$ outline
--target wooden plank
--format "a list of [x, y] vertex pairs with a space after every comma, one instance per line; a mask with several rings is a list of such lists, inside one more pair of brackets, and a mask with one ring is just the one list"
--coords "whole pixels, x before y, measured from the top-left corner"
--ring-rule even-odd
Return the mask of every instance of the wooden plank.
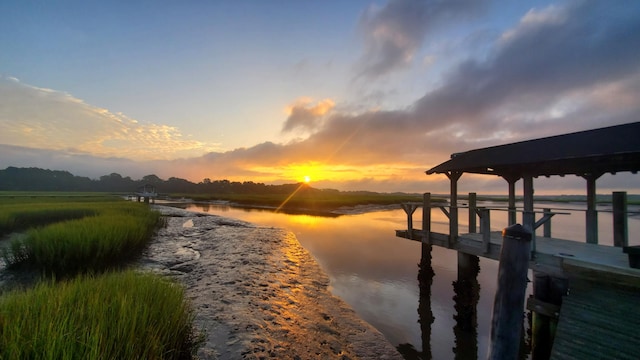
[[568, 295], [564, 300], [560, 313], [558, 326], [550, 359], [638, 359], [637, 345], [640, 341], [640, 333], [636, 330], [640, 325], [640, 315], [636, 306], [640, 303], [640, 292], [636, 289], [612, 286], [608, 283], [577, 281]]
[[528, 297], [526, 308], [531, 311], [533, 311], [539, 314], [547, 316], [554, 319], [558, 319], [560, 308], [560, 306], [548, 303], [540, 300], [533, 297]]
[[[629, 266], [627, 255], [619, 248], [610, 246], [584, 243], [560, 239], [540, 237], [536, 238], [537, 246], [537, 251], [534, 258], [530, 262], [529, 267], [534, 270], [544, 272], [553, 275], [564, 275], [576, 277], [584, 276], [593, 279], [607, 279], [623, 285], [640, 286], [640, 269], [634, 269]], [[484, 249], [483, 234], [479, 233], [464, 234], [459, 236], [455, 244], [450, 245], [452, 249], [477, 256], [498, 260], [502, 243], [501, 231], [490, 232], [488, 251]], [[433, 245], [449, 248], [446, 234], [430, 232], [429, 243]], [[422, 237], [422, 231], [414, 229], [412, 235], [418, 242]], [[395, 236], [408, 238], [408, 231], [397, 230]]]

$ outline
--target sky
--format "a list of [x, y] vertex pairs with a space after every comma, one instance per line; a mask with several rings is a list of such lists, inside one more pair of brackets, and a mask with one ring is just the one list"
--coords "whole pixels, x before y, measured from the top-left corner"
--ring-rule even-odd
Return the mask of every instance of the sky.
[[[466, 0], [314, 1], [24, 1], [0, 1], [0, 168], [11, 166], [67, 170], [76, 175], [97, 178], [114, 172], [137, 179], [152, 173], [164, 179], [253, 181], [271, 184], [294, 183], [310, 178], [313, 187], [356, 190], [447, 193], [450, 181], [443, 175], [426, 176], [424, 171], [447, 160], [452, 153], [529, 139], [640, 121], [640, 2], [633, 0], [605, 1], [581, 0], [553, 1]], [[506, 181], [500, 178], [465, 174], [459, 182], [460, 192], [507, 193]], [[534, 180], [536, 190], [552, 193], [584, 193], [585, 181], [578, 177]], [[605, 175], [598, 182], [598, 191], [623, 190], [640, 193], [637, 174]]]

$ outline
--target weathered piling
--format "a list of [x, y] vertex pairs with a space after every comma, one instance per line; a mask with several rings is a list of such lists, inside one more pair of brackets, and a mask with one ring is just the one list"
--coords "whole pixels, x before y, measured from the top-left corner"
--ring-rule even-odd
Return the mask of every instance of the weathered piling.
[[432, 245], [422, 243], [422, 249], [421, 260], [419, 264], [418, 280], [419, 284], [419, 302], [418, 307], [419, 321], [421, 332], [422, 352], [421, 354], [423, 359], [432, 359], [431, 344], [431, 328], [435, 319], [432, 311], [431, 300], [431, 288], [435, 274], [433, 270], [431, 261], [432, 257]]
[[502, 359], [517, 359], [522, 331], [523, 315], [531, 242], [531, 231], [518, 224], [503, 229], [503, 239], [498, 272], [498, 285], [494, 302], [489, 359], [495, 360]]
[[479, 299], [480, 286], [477, 277], [480, 270], [479, 263], [479, 258], [476, 256], [470, 256], [466, 258], [466, 267], [458, 267], [458, 276], [457, 280], [453, 282], [455, 307], [456, 313], [453, 317], [456, 323], [453, 329], [455, 336], [454, 359], [476, 359], [478, 347], [477, 334], [477, 306]]
[[477, 194], [473, 192], [470, 192], [468, 196], [468, 205], [469, 209], [468, 213], [469, 223], [469, 233], [476, 233], [477, 227], [477, 223], [476, 219], [477, 215], [476, 211], [477, 209]]
[[568, 288], [568, 279], [549, 275], [541, 272], [534, 273], [533, 290], [533, 306], [528, 308], [533, 309], [532, 324], [532, 359], [535, 360], [549, 359], [557, 325], [560, 308], [563, 297], [567, 294]]
[[624, 247], [628, 245], [627, 202], [627, 192], [613, 192], [612, 195], [613, 217], [613, 242], [615, 247]]

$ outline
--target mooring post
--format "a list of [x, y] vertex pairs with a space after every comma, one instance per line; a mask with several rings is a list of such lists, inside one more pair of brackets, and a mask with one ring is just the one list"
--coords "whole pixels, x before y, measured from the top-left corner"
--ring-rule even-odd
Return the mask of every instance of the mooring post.
[[517, 359], [522, 330], [525, 294], [527, 285], [527, 275], [530, 256], [531, 238], [531, 231], [518, 224], [503, 229], [503, 240], [499, 263], [498, 276], [498, 284], [494, 302], [491, 335], [491, 346], [488, 359], [494, 360], [505, 359]]
[[627, 211], [627, 192], [613, 192], [612, 196], [613, 216], [613, 244], [617, 247], [624, 247], [628, 246], [628, 234]]

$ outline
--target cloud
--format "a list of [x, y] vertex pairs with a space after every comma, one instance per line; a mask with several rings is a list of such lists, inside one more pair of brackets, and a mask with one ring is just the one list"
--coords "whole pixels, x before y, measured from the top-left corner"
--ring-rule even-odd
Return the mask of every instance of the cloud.
[[335, 105], [334, 101], [330, 99], [326, 99], [316, 102], [309, 98], [300, 98], [286, 109], [288, 117], [284, 124], [282, 131], [285, 132], [289, 132], [295, 130], [308, 131], [312, 131], [316, 129], [320, 126], [320, 122], [326, 114], [332, 110]]
[[424, 1], [402, 0], [391, 0], [383, 7], [371, 6], [363, 14], [360, 20], [360, 26], [364, 39], [364, 53], [358, 65], [360, 69], [357, 77], [376, 78], [406, 67], [414, 60], [415, 54], [429, 35], [429, 31], [448, 25], [454, 20], [465, 19], [478, 14], [486, 7], [486, 1], [472, 0], [458, 0], [448, 1], [434, 0]]
[[57, 150], [63, 150], [74, 153], [95, 155], [105, 157], [115, 156], [141, 160], [164, 159], [197, 155], [219, 148], [214, 144], [209, 144], [183, 135], [177, 128], [165, 125], [139, 122], [124, 115], [91, 105], [67, 93], [22, 83], [18, 79], [10, 77], [0, 77], [0, 144]]
[[[448, 181], [443, 177], [423, 175], [425, 170], [448, 159], [451, 153], [482, 147], [635, 121], [640, 118], [640, 7], [594, 1], [575, 1], [564, 4], [530, 11], [512, 28], [494, 37], [493, 45], [481, 59], [468, 58], [450, 69], [442, 78], [438, 87], [427, 90], [409, 106], [394, 110], [363, 110], [346, 112], [343, 105], [327, 99], [319, 101], [302, 98], [290, 105], [282, 132], [306, 132], [305, 138], [285, 143], [265, 142], [249, 147], [224, 152], [212, 151], [205, 155], [178, 160], [134, 162], [122, 159], [103, 160], [92, 158], [94, 164], [104, 164], [111, 169], [102, 174], [121, 171], [128, 175], [140, 168], [163, 177], [178, 176], [198, 181], [206, 177], [239, 181], [294, 182], [297, 169], [309, 170], [317, 166], [316, 186], [355, 190], [359, 188], [384, 191], [448, 192]], [[68, 131], [76, 135], [81, 130], [56, 128], [53, 122], [73, 128], [65, 118], [67, 113], [51, 105], [52, 99], [65, 106], [75, 105], [70, 115], [77, 127], [90, 127], [81, 132], [88, 140], [73, 142], [74, 147], [91, 145], [99, 149], [131, 148], [135, 153], [137, 144], [148, 142], [149, 149], [162, 153], [169, 152], [172, 142], [184, 147], [195, 146], [191, 140], [184, 140], [176, 129], [159, 125], [141, 125], [123, 115], [92, 107], [68, 95], [51, 90], [21, 89], [28, 93], [34, 110], [40, 106], [36, 98], [45, 102], [49, 117], [34, 120], [26, 116], [15, 122], [8, 122], [4, 104], [0, 109], [0, 144], [21, 145], [11, 141], [7, 131], [21, 134], [28, 147], [44, 147], [46, 132], [54, 132], [59, 139]], [[368, 15], [371, 25], [379, 22], [396, 26], [400, 34], [412, 32], [410, 25], [396, 25], [392, 22], [413, 6], [423, 6], [433, 21], [446, 18], [443, 3], [426, 2], [421, 5], [392, 1], [387, 6]], [[62, 166], [66, 161], [77, 168], [91, 157], [75, 154], [67, 143], [59, 142], [49, 155], [25, 151], [25, 164], [36, 163], [39, 154], [65, 169], [76, 169]], [[465, 175], [461, 182], [461, 191], [505, 191], [503, 179]], [[405, 20], [421, 31], [399, 51], [414, 51], [425, 38], [432, 24], [423, 28], [412, 15]], [[381, 66], [379, 72], [391, 71], [402, 65], [382, 51], [372, 54], [371, 66]], [[9, 156], [19, 157], [19, 153], [1, 150], [0, 165], [11, 164]], [[566, 187], [584, 188], [583, 179], [573, 179]], [[617, 175], [610, 183], [624, 183], [626, 178]], [[0, 91], [8, 86], [9, 80], [0, 81]], [[96, 124], [90, 126], [83, 123], [87, 117]], [[0, 92], [0, 103], [10, 101]], [[123, 170], [112, 169], [116, 164], [121, 164]], [[101, 138], [97, 134], [118, 134]], [[111, 154], [108, 150], [91, 154]], [[481, 189], [471, 185], [481, 181]], [[77, 115], [81, 110], [86, 118]]]

